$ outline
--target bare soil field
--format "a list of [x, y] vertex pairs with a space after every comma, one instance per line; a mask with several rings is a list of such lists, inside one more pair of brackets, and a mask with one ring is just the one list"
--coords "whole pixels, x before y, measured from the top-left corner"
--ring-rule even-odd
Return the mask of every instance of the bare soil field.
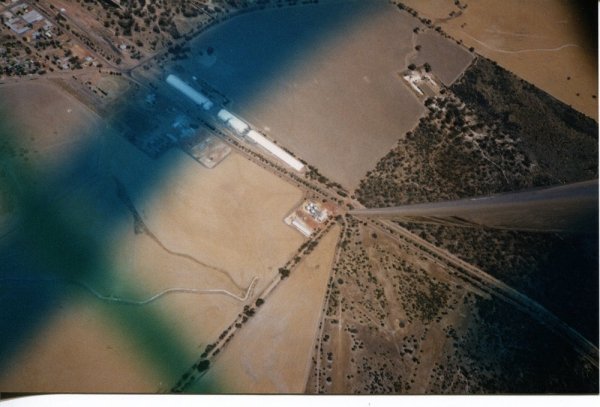
[[206, 167], [210, 169], [214, 168], [217, 165], [230, 154], [231, 148], [222, 141], [221, 141], [215, 136], [208, 136], [202, 143], [191, 148], [190, 154]]
[[81, 78], [86, 81], [89, 87], [104, 103], [109, 104], [115, 102], [117, 104], [125, 89], [132, 84], [120, 76], [116, 76], [104, 74], [89, 74], [84, 76], [82, 74]]
[[0, 375], [0, 387], [3, 391], [20, 392], [77, 392], [90, 393], [109, 392], [113, 393], [154, 391], [158, 388], [161, 378], [139, 354], [133, 343], [106, 320], [106, 315], [95, 303], [79, 293], [77, 301], [63, 300], [60, 311], [49, 318], [44, 328], [31, 339], [26, 348], [13, 362], [11, 369], [4, 369]]
[[0, 89], [0, 112], [5, 112], [7, 119], [4, 124], [6, 133], [13, 135], [16, 148], [22, 149], [19, 153], [36, 169], [48, 173], [65, 162], [65, 157], [76, 153], [83, 144], [93, 141], [92, 137], [98, 136], [92, 130], [100, 124], [100, 118], [77, 100], [46, 81], [38, 81], [11, 85], [3, 85]]
[[[244, 307], [248, 287], [256, 279], [255, 289], [263, 289], [303, 241], [302, 236], [284, 224], [283, 217], [304, 198], [299, 190], [237, 154], [232, 154], [216, 168], [208, 170], [180, 150], [172, 150], [157, 160], [150, 159], [114, 131], [107, 129], [100, 140], [89, 140], [89, 126], [104, 129], [107, 125], [74, 101], [63, 102], [53, 93], [40, 110], [49, 109], [50, 118], [39, 112], [29, 124], [37, 125], [30, 131], [51, 147], [56, 161], [76, 158], [78, 151], [70, 148], [70, 133], [80, 145], [92, 144], [91, 162], [73, 185], [63, 185], [64, 191], [53, 191], [57, 198], [52, 207], [60, 212], [57, 222], [68, 221], [67, 229], [77, 229], [78, 235], [98, 251], [90, 254], [103, 259], [103, 275], [87, 274], [79, 270], [33, 284], [42, 292], [62, 287], [86, 301], [53, 303], [44, 316], [44, 326], [29, 331], [19, 350], [3, 363], [0, 387], [3, 391], [67, 391], [152, 392], [169, 389], [180, 374], [191, 365], [203, 348], [215, 339]], [[16, 280], [4, 286], [6, 302], [23, 300], [11, 284], [20, 284], [18, 269], [7, 268], [1, 277]], [[67, 261], [72, 248], [58, 247], [55, 255], [59, 263]], [[77, 367], [57, 375], [53, 366]], [[69, 235], [49, 237], [59, 242], [68, 242]], [[85, 112], [72, 122], [64, 115]], [[163, 292], [181, 288], [195, 292]], [[1, 252], [2, 257], [15, 256], [14, 252]], [[37, 251], [27, 255], [36, 259]], [[22, 246], [23, 257], [28, 248]], [[25, 276], [36, 280], [38, 275]], [[53, 127], [43, 126], [46, 121]]]
[[339, 237], [340, 227], [334, 227], [321, 240], [317, 247], [265, 301], [257, 311], [256, 315], [249, 320], [235, 337], [216, 361], [202, 381], [214, 382], [222, 384], [222, 391], [229, 393], [303, 393], [310, 368], [310, 358], [318, 328], [319, 318], [330, 272], [335, 248]]
[[473, 54], [469, 52], [466, 48], [449, 40], [433, 30], [429, 29], [416, 35], [415, 47], [421, 47], [412, 61], [418, 66], [428, 63], [431, 67], [432, 72], [441, 80], [444, 85], [449, 86], [462, 74], [469, 65], [473, 59]]
[[[398, 135], [413, 127], [424, 109], [396, 74], [405, 69], [405, 56], [412, 52], [412, 29], [422, 24], [408, 14], [400, 12], [385, 2], [350, 2], [327, 3], [296, 8], [267, 10], [237, 17], [206, 31], [191, 46], [191, 55], [188, 60], [177, 61], [177, 67], [188, 75], [195, 75], [224, 93], [232, 101], [231, 110], [317, 168], [327, 177], [348, 187], [355, 187], [361, 177], [394, 143]], [[211, 47], [216, 61], [209, 66], [198, 63], [198, 53]]]
[[[476, 52], [489, 58], [579, 111], [597, 120], [598, 116], [597, 105], [597, 51], [593, 26], [586, 32], [586, 14], [595, 14], [594, 8], [578, 10], [584, 4], [557, 0], [548, 1], [538, 0], [524, 2], [516, 0], [497, 2], [492, 0], [460, 2], [468, 6], [462, 10], [454, 5], [454, 0], [437, 0], [433, 1], [405, 0], [403, 3], [419, 12], [420, 16], [431, 19], [452, 37], [463, 42], [468, 47], [474, 47]], [[449, 18], [450, 13], [462, 13], [454, 18]]]
[[[156, 195], [151, 198], [135, 195], [135, 178], [146, 171], [153, 171], [152, 166], [138, 169], [140, 173], [120, 171], [118, 176], [124, 174], [122, 181], [145, 224], [169, 250], [190, 255], [205, 263], [228, 271], [237, 285], [247, 287], [255, 276], [264, 277], [276, 275], [278, 266], [286, 262], [303, 240], [301, 236], [282, 222], [286, 214], [303, 197], [300, 191], [234, 152], [215, 169], [206, 169], [186, 154], [178, 150], [171, 150], [158, 160], [174, 163], [168, 176], [156, 189]], [[116, 168], [126, 165], [126, 160], [119, 157], [110, 164]]]

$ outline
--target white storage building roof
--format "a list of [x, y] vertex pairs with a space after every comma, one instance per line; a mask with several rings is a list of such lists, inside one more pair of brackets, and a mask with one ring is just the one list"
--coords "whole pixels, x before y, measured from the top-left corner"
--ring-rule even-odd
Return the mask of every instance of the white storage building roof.
[[230, 119], [234, 117], [230, 112], [225, 109], [221, 109], [217, 114], [218, 118], [224, 122], [226, 122]]
[[297, 171], [301, 171], [304, 167], [304, 166], [300, 161], [272, 142], [258, 132], [254, 130], [250, 130], [246, 136], [255, 142], [275, 156]]
[[32, 10], [22, 16], [23, 19], [28, 23], [33, 23], [39, 21], [43, 19], [43, 17], [40, 13], [35, 10]]
[[210, 110], [214, 105], [212, 101], [207, 97], [194, 89], [188, 85], [175, 75], [169, 74], [166, 81], [172, 86], [194, 101], [194, 102], [203, 107], [204, 110]]
[[225, 122], [239, 134], [243, 134], [249, 129], [249, 125], [225, 109], [221, 109], [217, 115], [221, 121]]
[[234, 118], [229, 119], [228, 124], [236, 131], [240, 134], [243, 134], [249, 127], [245, 122], [240, 119], [236, 117], [232, 117]]

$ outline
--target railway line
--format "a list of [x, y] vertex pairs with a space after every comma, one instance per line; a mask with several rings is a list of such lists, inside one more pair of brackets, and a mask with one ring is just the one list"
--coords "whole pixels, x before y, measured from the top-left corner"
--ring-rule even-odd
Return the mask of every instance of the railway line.
[[388, 220], [376, 220], [366, 219], [369, 224], [381, 232], [393, 238], [399, 239], [411, 245], [432, 260], [450, 268], [452, 273], [466, 282], [475, 286], [481, 290], [514, 306], [538, 322], [542, 324], [571, 344], [577, 352], [595, 366], [599, 366], [599, 353], [597, 347], [568, 325], [544, 307], [527, 296], [488, 274], [482, 270], [442, 249], [424, 240], [405, 229]]

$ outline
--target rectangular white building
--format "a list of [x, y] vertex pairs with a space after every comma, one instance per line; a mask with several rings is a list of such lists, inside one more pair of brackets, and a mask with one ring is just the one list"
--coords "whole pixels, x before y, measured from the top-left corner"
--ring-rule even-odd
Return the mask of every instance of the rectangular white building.
[[242, 135], [249, 129], [249, 125], [245, 122], [229, 112], [225, 109], [221, 109], [217, 115], [220, 120], [228, 124], [228, 126], [234, 129], [238, 134]]
[[218, 113], [217, 115], [220, 120], [226, 123], [227, 122], [232, 118], [235, 116], [225, 109], [221, 109]]
[[201, 93], [197, 91], [191, 87], [175, 75], [170, 74], [165, 81], [181, 92], [197, 104], [201, 106], [205, 110], [210, 110], [214, 105], [212, 101], [207, 97]]
[[247, 137], [271, 153], [298, 172], [302, 171], [304, 165], [300, 161], [284, 150], [269, 140], [264, 136], [260, 133], [254, 130], [250, 130], [247, 135]]
[[39, 21], [43, 19], [43, 17], [40, 13], [35, 10], [32, 10], [27, 13], [22, 16], [22, 17], [26, 22], [31, 24], [35, 22]]

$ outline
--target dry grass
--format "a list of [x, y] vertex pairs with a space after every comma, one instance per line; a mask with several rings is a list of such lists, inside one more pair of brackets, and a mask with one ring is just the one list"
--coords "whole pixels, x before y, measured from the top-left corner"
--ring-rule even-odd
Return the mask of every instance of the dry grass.
[[339, 227], [334, 227], [322, 239], [317, 247], [266, 300], [257, 313], [234, 338], [223, 354], [211, 369], [204, 380], [226, 383], [223, 390], [227, 392], [244, 393], [303, 393], [310, 366], [310, 358], [317, 331], [319, 318], [326, 289], [335, 247], [339, 236]]
[[[492, 0], [468, 2], [468, 6], [458, 18], [447, 19], [450, 12], [459, 10], [453, 4], [453, 0], [441, 0], [425, 2], [418, 0], [405, 0], [404, 3], [418, 11], [421, 16], [431, 19], [452, 37], [462, 41], [468, 47], [474, 47], [477, 52], [497, 62], [502, 66], [567, 104], [597, 120], [597, 99], [591, 97], [596, 94], [598, 86], [596, 51], [590, 48], [592, 42], [581, 30], [581, 17], [573, 3], [559, 0], [535, 0], [523, 2], [518, 0], [499, 2]], [[569, 44], [575, 44], [555, 51], [539, 51], [539, 49], [553, 49]]]
[[[302, 200], [302, 193], [296, 188], [237, 154], [232, 154], [216, 168], [208, 170], [179, 150], [170, 151], [157, 160], [152, 160], [115, 133], [106, 131], [91, 166], [89, 177], [69, 187], [69, 192], [56, 203], [82, 234], [99, 243], [110, 264], [110, 277], [83, 281], [102, 294], [133, 300], [144, 300], [166, 288], [182, 288], [202, 290], [224, 290], [242, 298], [251, 281], [258, 278], [256, 289], [260, 291], [303, 242], [302, 236], [282, 222], [285, 215]], [[222, 293], [186, 294], [170, 294], [148, 305], [121, 305], [98, 299], [81, 287], [68, 285], [87, 301], [65, 302], [59, 313], [50, 313], [45, 327], [38, 332], [32, 332], [29, 340], [11, 362], [11, 368], [0, 380], [0, 389], [15, 391], [35, 391], [150, 392], [170, 388], [177, 377], [168, 377], [145, 360], [136, 337], [110, 317], [112, 312], [138, 315], [142, 319], [160, 317], [165, 323], [166, 335], [176, 338], [185, 361], [169, 369], [183, 371], [191, 365], [206, 344], [213, 342], [243, 308], [244, 302]], [[18, 120], [27, 123], [27, 131], [36, 138], [31, 142], [47, 147], [40, 155], [38, 166], [42, 167], [53, 158], [58, 163], [78, 153], [75, 147], [91, 142], [90, 127], [106, 125], [76, 101], [45, 87], [26, 85], [11, 94]], [[125, 189], [149, 232], [142, 233], [127, 205], [117, 196], [116, 177]], [[26, 121], [29, 106], [19, 98], [38, 96], [41, 104]], [[143, 192], [138, 187], [140, 180], [152, 181], [150, 191]], [[54, 366], [61, 366], [59, 374]]]
[[135, 347], [122, 332], [117, 332], [96, 304], [88, 301], [71, 301], [64, 299], [60, 305], [61, 310], [46, 321], [45, 327], [30, 337], [26, 344], [25, 351], [20, 353], [0, 375], [0, 388], [6, 391], [17, 392], [89, 392], [93, 393], [108, 392], [114, 393], [125, 392], [145, 392], [154, 391], [158, 388], [161, 378], [145, 362], [136, 351]]
[[16, 141], [18, 146], [25, 149], [28, 160], [37, 169], [46, 173], [65, 162], [65, 158], [75, 154], [82, 145], [93, 141], [94, 134], [92, 130], [100, 124], [100, 118], [85, 106], [71, 96], [63, 92], [48, 82], [39, 81], [10, 85], [5, 85], [0, 88], [0, 112], [6, 112], [7, 116], [8, 133], [18, 135]]
[[[413, 127], [424, 108], [396, 75], [405, 68], [405, 56], [412, 52], [412, 29], [420, 23], [408, 14], [399, 12], [385, 2], [372, 2], [367, 8], [364, 2], [349, 2], [287, 9], [276, 9], [237, 17], [210, 30], [200, 36], [192, 51], [214, 47], [217, 60], [210, 68], [198, 63], [196, 57], [177, 62], [189, 68], [190, 73], [201, 77], [232, 100], [232, 110], [317, 168], [322, 174], [348, 188], [354, 188], [363, 174], [394, 144], [398, 136]], [[284, 57], [270, 50], [280, 47], [281, 38], [306, 35], [298, 27], [311, 25], [316, 33], [329, 25], [336, 26], [340, 19], [346, 24], [332, 32], [325, 32], [318, 40]], [[256, 45], [247, 48], [247, 41], [235, 36], [240, 32], [252, 34]], [[257, 27], [274, 25], [273, 34], [264, 39], [261, 31], [255, 34]]]

